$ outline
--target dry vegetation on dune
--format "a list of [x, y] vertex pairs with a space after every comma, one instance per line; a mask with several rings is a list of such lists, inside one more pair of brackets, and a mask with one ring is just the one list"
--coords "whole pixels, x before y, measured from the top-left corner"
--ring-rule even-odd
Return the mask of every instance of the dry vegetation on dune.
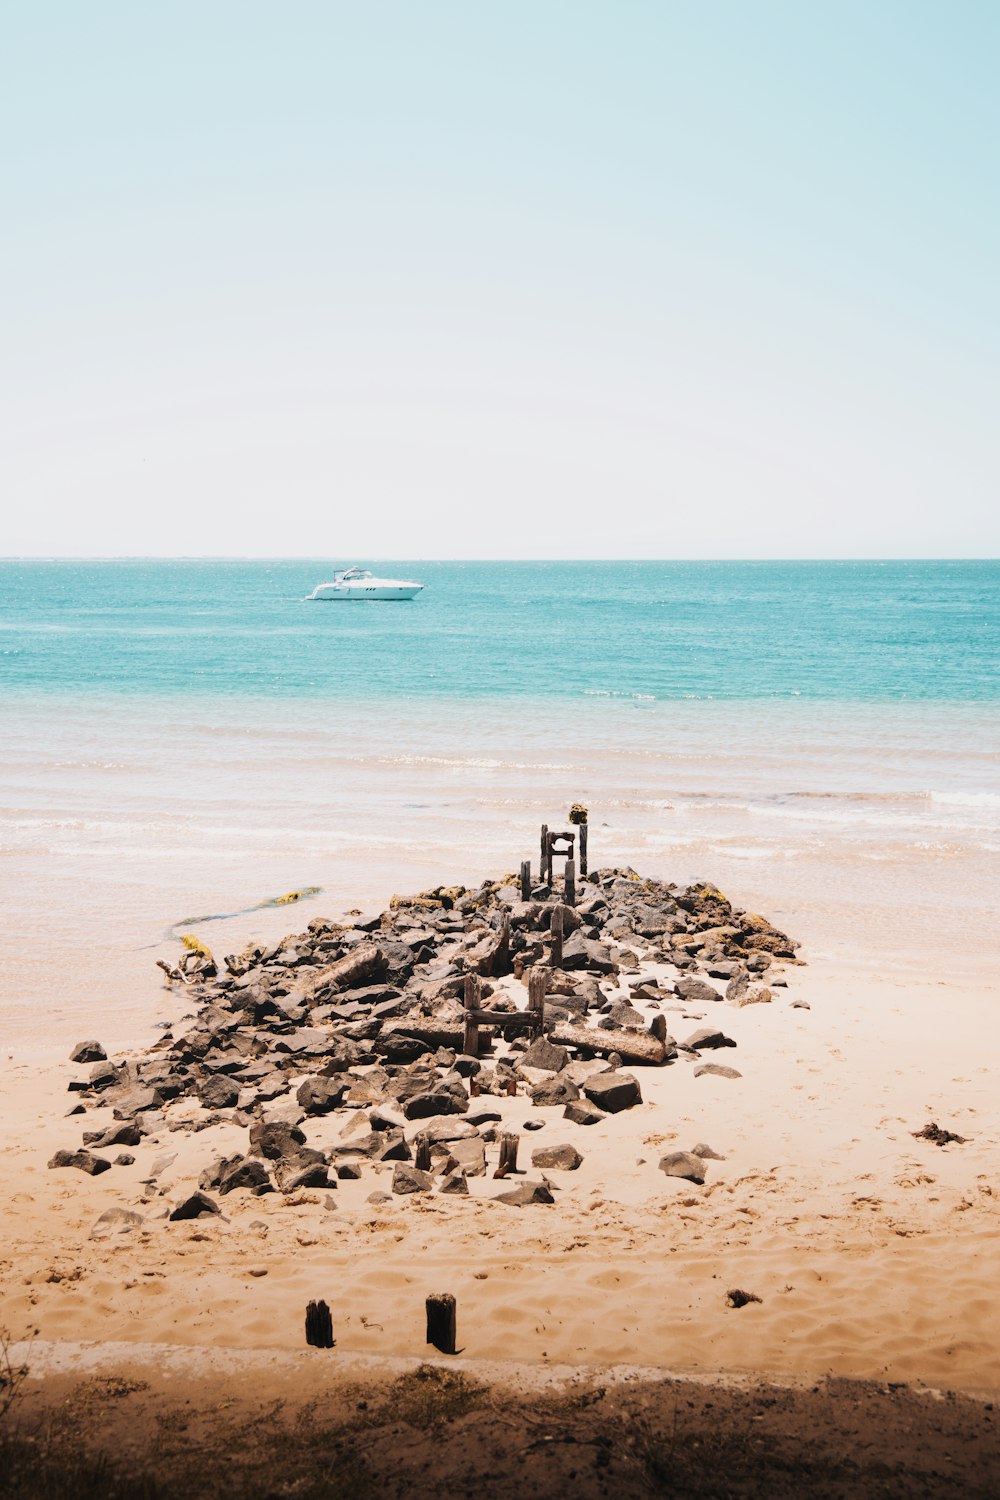
[[872, 1384], [832, 1381], [808, 1390], [760, 1385], [741, 1389], [671, 1380], [516, 1394], [484, 1385], [461, 1370], [421, 1365], [396, 1380], [344, 1386], [313, 1400], [259, 1402], [213, 1388], [164, 1397], [142, 1380], [110, 1376], [31, 1392], [0, 1448], [5, 1496], [13, 1500], [161, 1500], [179, 1494], [194, 1500], [348, 1500], [400, 1500], [441, 1494], [498, 1497], [617, 1497], [621, 1500], [659, 1495], [720, 1497], [993, 1496], [1000, 1481], [995, 1411], [965, 1398], [939, 1398]]

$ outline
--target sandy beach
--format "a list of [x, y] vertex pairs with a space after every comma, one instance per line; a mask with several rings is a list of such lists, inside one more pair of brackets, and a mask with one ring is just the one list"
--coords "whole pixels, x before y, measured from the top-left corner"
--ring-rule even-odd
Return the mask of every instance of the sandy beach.
[[[471, 1175], [468, 1197], [392, 1194], [393, 1163], [367, 1162], [357, 1179], [285, 1194], [227, 1193], [220, 1215], [173, 1223], [168, 1217], [214, 1157], [245, 1149], [246, 1130], [234, 1123], [156, 1133], [133, 1148], [134, 1161], [95, 1176], [46, 1166], [56, 1151], [79, 1147], [80, 1131], [114, 1124], [110, 1106], [66, 1119], [79, 1069], [59, 1055], [5, 1056], [0, 1186], [6, 1206], [1, 1321], [30, 1370], [25, 1411], [37, 1422], [84, 1390], [121, 1382], [147, 1427], [181, 1404], [203, 1412], [207, 1387], [247, 1413], [263, 1393], [292, 1413], [322, 1392], [335, 1405], [363, 1391], [377, 1402], [436, 1353], [425, 1343], [424, 1298], [445, 1290], [457, 1297], [459, 1374], [496, 1394], [540, 1379], [559, 1405], [580, 1391], [638, 1382], [658, 1423], [684, 1380], [730, 1392], [775, 1390], [798, 1414], [785, 1436], [800, 1455], [808, 1433], [827, 1423], [838, 1464], [851, 1443], [834, 1416], [836, 1381], [862, 1382], [872, 1432], [886, 1429], [881, 1403], [900, 1386], [929, 1400], [973, 1400], [979, 1469], [998, 1454], [988, 1414], [1000, 1385], [1000, 1317], [993, 1294], [1000, 1212], [998, 1071], [1000, 1042], [984, 1021], [996, 996], [989, 976], [951, 981], [931, 963], [897, 972], [812, 954], [807, 933], [796, 962], [774, 962], [768, 1004], [704, 1006], [668, 992], [661, 1010], [678, 1039], [702, 1023], [719, 1026], [736, 1047], [697, 1056], [736, 1065], [739, 1076], [700, 1075], [685, 1057], [668, 1067], [635, 1067], [643, 1102], [583, 1129], [522, 1092], [498, 1102], [503, 1129], [520, 1132], [523, 1176], [530, 1149], [571, 1143], [584, 1158], [576, 1171], [548, 1171], [553, 1201], [517, 1208], [493, 1200], [509, 1184]], [[321, 1296], [332, 1308], [334, 1351], [303, 1350], [304, 1305]], [[678, 972], [642, 957], [601, 982], [612, 1000], [639, 974], [669, 992]], [[661, 1157], [708, 1145], [704, 1184], [663, 1175]], [[327, 1151], [351, 1135], [342, 1112], [304, 1121], [309, 1145]], [[163, 988], [159, 1014], [183, 1033], [188, 996]], [[941, 1146], [915, 1136], [930, 1120], [966, 1139]], [[142, 1217], [127, 1233], [100, 1220], [116, 1208]], [[915, 1407], [900, 1430], [903, 1451], [926, 1424]], [[209, 1112], [182, 1098], [166, 1110], [195, 1121]], [[498, 989], [524, 1006], [524, 984], [508, 975]], [[735, 1308], [727, 1294], [736, 1287], [760, 1299]], [[411, 1145], [425, 1121], [405, 1127]]]

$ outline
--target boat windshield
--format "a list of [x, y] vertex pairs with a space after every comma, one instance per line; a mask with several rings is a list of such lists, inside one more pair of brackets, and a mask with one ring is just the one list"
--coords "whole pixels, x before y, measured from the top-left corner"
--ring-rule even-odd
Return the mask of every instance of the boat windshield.
[[370, 572], [356, 567], [352, 567], [335, 574], [336, 581], [353, 581], [366, 579], [372, 576]]

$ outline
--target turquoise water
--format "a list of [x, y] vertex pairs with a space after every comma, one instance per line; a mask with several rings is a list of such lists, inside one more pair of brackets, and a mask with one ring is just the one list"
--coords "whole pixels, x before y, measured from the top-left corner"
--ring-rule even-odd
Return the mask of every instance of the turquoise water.
[[[577, 799], [591, 808], [591, 858], [682, 881], [707, 878], [791, 928], [812, 950], [953, 974], [993, 966], [1000, 849], [1000, 564], [786, 564], [379, 564], [424, 579], [427, 592], [409, 604], [304, 603], [304, 595], [333, 568], [306, 562], [0, 562], [0, 1033], [35, 1037], [41, 1020], [76, 1028], [100, 1004], [106, 1022], [142, 1029], [160, 987], [152, 957], [174, 955], [170, 924], [199, 913], [235, 913], [291, 888], [322, 887], [300, 918], [383, 904], [392, 893], [512, 869], [537, 850], [540, 823], [557, 824]], [[231, 952], [249, 937], [280, 938], [290, 918], [282, 912], [213, 925], [212, 942]]]
[[1000, 562], [812, 563], [378, 563], [375, 571], [424, 580], [426, 591], [405, 604], [304, 603], [304, 596], [334, 569], [314, 562], [190, 561], [0, 562], [0, 691], [20, 697], [48, 694], [252, 698], [337, 697], [354, 704], [380, 700], [564, 698], [610, 695], [641, 701], [697, 699], [772, 700], [800, 696], [837, 702], [915, 700], [994, 702], [1000, 699]]

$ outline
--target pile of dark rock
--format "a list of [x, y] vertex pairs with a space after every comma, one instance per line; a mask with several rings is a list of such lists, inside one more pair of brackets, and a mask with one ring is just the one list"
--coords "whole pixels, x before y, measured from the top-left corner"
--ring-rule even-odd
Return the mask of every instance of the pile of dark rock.
[[[97, 1174], [113, 1164], [99, 1153], [179, 1130], [199, 1131], [223, 1122], [246, 1129], [246, 1149], [207, 1164], [195, 1191], [173, 1211], [176, 1218], [217, 1211], [216, 1195], [335, 1187], [338, 1179], [359, 1177], [365, 1164], [391, 1164], [393, 1192], [467, 1193], [467, 1178], [487, 1172], [487, 1147], [500, 1140], [507, 1101], [528, 1095], [533, 1108], [560, 1107], [566, 1123], [587, 1126], [642, 1102], [639, 1080], [623, 1066], [660, 1066], [734, 1043], [717, 1028], [703, 1027], [680, 1043], [669, 1036], [662, 1005], [767, 1002], [783, 961], [794, 961], [796, 944], [762, 917], [738, 909], [707, 883], [685, 888], [609, 868], [588, 876], [573, 907], [563, 904], [558, 890], [539, 888], [525, 901], [513, 876], [472, 889], [445, 886], [394, 901], [380, 916], [348, 925], [318, 919], [271, 947], [252, 946], [218, 965], [203, 946], [168, 971], [168, 983], [182, 988], [194, 1012], [140, 1057], [113, 1063], [97, 1042], [80, 1043], [71, 1059], [90, 1066], [85, 1077], [71, 1082], [80, 1115], [90, 1106], [112, 1107], [112, 1124], [83, 1135], [83, 1149], [59, 1152], [50, 1163]], [[463, 997], [468, 974], [482, 976], [478, 991], [494, 1015], [525, 1009], [528, 974], [542, 966], [547, 977], [540, 1033], [507, 1041], [500, 1026], [480, 1028], [480, 1056], [466, 1055]], [[533, 1167], [572, 1170], [583, 1160], [571, 1144], [533, 1152]], [[322, 1150], [308, 1142], [315, 1121], [336, 1111], [346, 1118], [335, 1145]], [[552, 1201], [545, 1176], [501, 1194], [508, 1203]], [[558, 907], [563, 924], [553, 965], [552, 915]], [[700, 1061], [699, 1069], [739, 1077], [735, 1070]], [[642, 974], [643, 964], [669, 967], [669, 977]]]

